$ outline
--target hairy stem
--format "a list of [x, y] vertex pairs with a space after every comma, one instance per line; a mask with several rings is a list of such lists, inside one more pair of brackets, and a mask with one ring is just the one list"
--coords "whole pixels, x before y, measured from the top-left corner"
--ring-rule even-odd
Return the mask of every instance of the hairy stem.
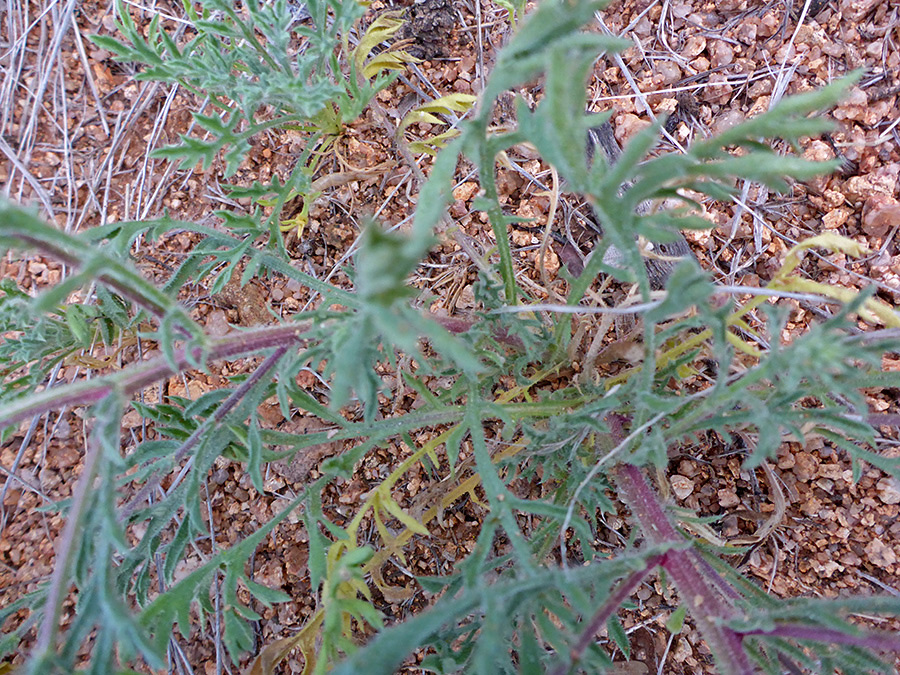
[[672, 549], [665, 554], [660, 564], [672, 579], [723, 673], [727, 675], [751, 675], [753, 671], [741, 644], [741, 635], [723, 625], [726, 620], [737, 617], [737, 611], [719, 591], [708, 567], [698, 565], [698, 556], [693, 550], [679, 550], [684, 541], [668, 518], [657, 494], [648, 483], [640, 469], [634, 465], [619, 464], [613, 472], [622, 499], [631, 511], [649, 545], [654, 546], [672, 545]]
[[799, 624], [783, 623], [770, 630], [757, 629], [737, 632], [741, 637], [752, 636], [795, 639], [846, 645], [860, 647], [868, 649], [900, 652], [900, 636], [894, 633], [878, 632], [867, 632], [858, 635], [850, 634], [841, 631], [820, 626], [811, 626]]
[[[635, 572], [626, 579], [622, 581], [616, 589], [607, 600], [597, 611], [582, 634], [578, 641], [572, 649], [570, 655], [571, 663], [574, 664], [578, 662], [593, 640], [596, 634], [625, 600], [629, 597], [655, 567], [662, 562], [662, 555], [649, 558], [644, 568]], [[553, 671], [553, 675], [564, 675], [570, 666], [563, 664]]]
[[63, 602], [66, 596], [66, 587], [71, 581], [69, 572], [88, 507], [89, 498], [100, 466], [100, 459], [103, 454], [103, 433], [110, 430], [104, 428], [106, 420], [98, 420], [91, 434], [84, 460], [82, 472], [73, 490], [71, 504], [63, 531], [57, 541], [56, 554], [56, 561], [45, 601], [44, 614], [33, 653], [36, 658], [50, 658], [55, 648]]
[[[177, 465], [187, 454], [204, 436], [209, 430], [222, 422], [227, 414], [233, 409], [262, 378], [270, 372], [287, 351], [287, 345], [282, 345], [275, 350], [247, 379], [236, 388], [222, 404], [218, 406], [213, 414], [191, 434], [178, 449], [175, 453], [173, 459], [173, 464]], [[158, 472], [146, 480], [145, 484], [129, 502], [122, 507], [120, 514], [120, 522], [124, 522], [159, 484], [165, 474]]]
[[[113, 374], [86, 381], [47, 390], [34, 395], [17, 399], [0, 407], [0, 428], [29, 417], [68, 405], [87, 405], [99, 401], [114, 391], [119, 391], [127, 397], [156, 382], [167, 378], [191, 366], [204, 354], [198, 345], [192, 349], [192, 360], [184, 347], [175, 351], [174, 368], [166, 356], [160, 356], [146, 362], [135, 365]], [[311, 327], [311, 322], [295, 322], [246, 331], [211, 341], [205, 358], [206, 362], [245, 356], [266, 349], [282, 346], [288, 346], [298, 341]]]

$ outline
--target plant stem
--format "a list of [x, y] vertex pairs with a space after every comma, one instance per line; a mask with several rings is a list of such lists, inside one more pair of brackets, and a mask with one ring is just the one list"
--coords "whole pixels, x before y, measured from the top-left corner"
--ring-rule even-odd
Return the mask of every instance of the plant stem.
[[[226, 416], [269, 371], [274, 367], [287, 351], [287, 345], [282, 345], [269, 355], [263, 363], [242, 383], [236, 388], [222, 404], [218, 406], [212, 415], [191, 434], [173, 455], [173, 465], [177, 465], [186, 455], [204, 436], [209, 430], [222, 422]], [[121, 508], [119, 518], [121, 522], [125, 522], [138, 506], [159, 484], [164, 476], [164, 472], [158, 472], [146, 480], [145, 484], [129, 502]]]
[[[85, 405], [95, 403], [115, 391], [121, 391], [126, 397], [158, 381], [169, 377], [189, 367], [203, 355], [201, 347], [192, 348], [193, 359], [189, 359], [187, 349], [181, 348], [175, 351], [175, 369], [164, 355], [109, 375], [62, 387], [50, 389], [31, 396], [20, 398], [0, 407], [0, 428], [29, 417], [68, 405]], [[206, 355], [205, 362], [244, 356], [266, 349], [293, 344], [299, 340], [312, 326], [312, 322], [293, 322], [246, 331], [212, 341]]]
[[[165, 316], [167, 309], [166, 298], [158, 293], [152, 296], [145, 292], [149, 286], [145, 281], [124, 267], [109, 260], [104, 260], [112, 271], [98, 272], [95, 276], [96, 281], [107, 285], [120, 295], [157, 317]], [[86, 261], [78, 254], [84, 251], [74, 251], [66, 247], [67, 242], [64, 238], [61, 242], [51, 240], [46, 236], [37, 236], [26, 231], [15, 235], [16, 239], [28, 248], [34, 248], [73, 267], [83, 267]], [[12, 209], [0, 210], [4, 218], [17, 216], [22, 212]], [[27, 214], [21, 214], [21, 218], [16, 219], [28, 225], [33, 225]]]
[[81, 530], [89, 500], [89, 496], [98, 472], [100, 459], [103, 454], [103, 443], [102, 432], [105, 420], [97, 420], [91, 435], [84, 461], [82, 472], [73, 490], [70, 509], [67, 515], [63, 531], [59, 538], [56, 553], [56, 560], [44, 606], [44, 613], [33, 654], [34, 659], [49, 659], [55, 648], [56, 637], [59, 630], [59, 622], [67, 584], [71, 583], [69, 572], [71, 565], [76, 541]]
[[714, 656], [722, 672], [727, 675], [752, 675], [753, 671], [741, 644], [741, 635], [723, 625], [726, 620], [737, 617], [737, 612], [719, 590], [709, 567], [697, 565], [698, 556], [694, 550], [680, 550], [685, 541], [670, 522], [656, 493], [647, 482], [641, 470], [633, 465], [619, 464], [613, 473], [623, 501], [630, 509], [649, 545], [674, 547], [666, 553], [660, 563], [672, 579], [683, 601], [689, 608], [698, 628]]
[[758, 629], [738, 632], [739, 637], [756, 636], [823, 642], [861, 647], [867, 649], [900, 652], [900, 636], [894, 633], [877, 632], [866, 632], [859, 635], [849, 634], [836, 629], [831, 629], [821, 626], [783, 623], [770, 630]]
[[[603, 605], [599, 608], [570, 653], [570, 660], [572, 665], [576, 664], [580, 659], [593, 640], [596, 634], [625, 600], [629, 597], [651, 571], [662, 562], [664, 556], [660, 555], [649, 558], [644, 568], [635, 572], [623, 581], [619, 585]], [[553, 675], [564, 675], [571, 666], [563, 664], [553, 671]]]

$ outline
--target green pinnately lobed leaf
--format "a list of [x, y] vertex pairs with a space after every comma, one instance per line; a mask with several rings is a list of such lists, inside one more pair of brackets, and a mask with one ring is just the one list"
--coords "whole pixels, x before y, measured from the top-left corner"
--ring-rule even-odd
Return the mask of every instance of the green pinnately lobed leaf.
[[[820, 439], [852, 461], [856, 479], [870, 465], [900, 478], [900, 462], [880, 452], [863, 388], [900, 385], [880, 362], [897, 341], [858, 330], [860, 322], [900, 323], [871, 292], [840, 292], [802, 277], [803, 253], [816, 246], [851, 257], [866, 254], [858, 243], [829, 234], [791, 250], [764, 295], [730, 305], [719, 301], [722, 288], [692, 260], [674, 267], [664, 294], [651, 294], [639, 242], [671, 242], [681, 229], [705, 225], [684, 189], [726, 200], [743, 180], [781, 188], [833, 168], [780, 153], [825, 128], [816, 112], [837, 102], [853, 77], [796, 98], [681, 153], [657, 154], [658, 125], [637, 134], [612, 165], [586, 158], [587, 130], [606, 118], [586, 113], [586, 79], [598, 56], [630, 44], [592, 31], [597, 1], [545, 0], [517, 24], [469, 120], [421, 151], [436, 153], [409, 228], [389, 231], [369, 218], [339, 283], [299, 265], [285, 251], [279, 211], [290, 198], [311, 199], [314, 179], [343, 129], [409, 60], [395, 40], [402, 19], [393, 13], [365, 17], [362, 3], [312, 0], [304, 5], [206, 0], [185, 4], [186, 28], [170, 27], [158, 16], [139, 26], [123, 3], [118, 5], [120, 38], [95, 39], [121, 61], [139, 64], [136, 77], [178, 85], [209, 99], [211, 109], [193, 115], [196, 128], [158, 156], [209, 167], [220, 158], [233, 175], [257, 134], [288, 127], [308, 141], [289, 176], [228, 188], [230, 196], [255, 199], [253, 208], [219, 211], [220, 227], [171, 220], [111, 224], [73, 237], [6, 203], [0, 204], [0, 243], [60, 260], [71, 272], [58, 285], [32, 297], [7, 279], [0, 283], [0, 427], [69, 406], [86, 406], [84, 468], [69, 498], [46, 507], [66, 520], [51, 583], [0, 611], [4, 622], [25, 608], [33, 614], [0, 641], [0, 658], [15, 652], [29, 630], [40, 636], [26, 673], [108, 672], [170, 668], [171, 645], [196, 635], [215, 636], [235, 663], [256, 649], [252, 672], [270, 672], [295, 648], [311, 673], [393, 673], [414, 650], [425, 656], [416, 666], [437, 673], [603, 672], [634, 648], [621, 612], [656, 574], [679, 604], [662, 618], [670, 634], [698, 630], [721, 673], [888, 671], [880, 650], [900, 650], [898, 637], [852, 626], [852, 614], [900, 615], [896, 597], [778, 600], [728, 562], [747, 542], [720, 540], [709, 519], [671, 509], [651, 481], [685, 445], [744, 454], [744, 472], [765, 471], [785, 440]], [[499, 197], [497, 170], [522, 143], [534, 147], [572, 190], [588, 196], [605, 233], [582, 269], [538, 291], [507, 231], [522, 219]], [[315, 301], [294, 317], [213, 337], [177, 299], [182, 287], [195, 285], [211, 295], [255, 277], [291, 279]], [[257, 645], [254, 625], [275, 605], [293, 599], [256, 577], [259, 551], [287, 543], [309, 558], [294, 586], [316, 602], [305, 625], [290, 638]], [[597, 359], [610, 320], [573, 322], [571, 314], [620, 309], [595, 306], [592, 285], [603, 270], [636, 283], [642, 297], [640, 339], [632, 338], [627, 366]], [[161, 356], [111, 369], [88, 380], [57, 386], [52, 369], [99, 342], [111, 347], [129, 337], [154, 344]], [[159, 288], [140, 276], [129, 257], [134, 242], [187, 231], [198, 241]], [[466, 315], [439, 316], [422, 279], [465, 253], [477, 274]], [[445, 221], [462, 157], [484, 191], [472, 208], [486, 212], [494, 239], [474, 244]], [[218, 360], [244, 359], [242, 369], [213, 391], [147, 396], [157, 385]], [[829, 317], [786, 339], [790, 309], [777, 296], [798, 289], [830, 299]], [[519, 100], [515, 128], [493, 128], [492, 114], [502, 93], [537, 81], [545, 93], [532, 109]], [[249, 505], [274, 516], [240, 532], [209, 500], [230, 498], [234, 481]], [[467, 111], [474, 100], [448, 93], [414, 109], [399, 128]], [[430, 540], [440, 529], [463, 534], [453, 552]], [[289, 482], [275, 460], [305, 468], [303, 478]], [[64, 630], [58, 618], [72, 588], [77, 603]], [[681, 200], [684, 210], [641, 209], [664, 199]], [[603, 262], [609, 245], [622, 252], [625, 269]], [[714, 533], [715, 549], [687, 532]], [[562, 298], [548, 312], [540, 291]], [[505, 8], [520, 15], [525, 5], [509, 1]], [[385, 618], [399, 605], [415, 610]], [[411, 556], [427, 548], [435, 561]], [[275, 408], [285, 423], [270, 423]]]

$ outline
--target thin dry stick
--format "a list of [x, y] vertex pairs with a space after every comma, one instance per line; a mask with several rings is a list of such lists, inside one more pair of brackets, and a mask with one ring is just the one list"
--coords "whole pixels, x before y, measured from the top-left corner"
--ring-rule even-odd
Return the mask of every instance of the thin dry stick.
[[[55, 210], [52, 204], [51, 196], [32, 173], [28, 170], [26, 165], [18, 158], [16, 153], [2, 137], [0, 137], [0, 153], [5, 155], [16, 171], [20, 173], [22, 177], [32, 188], [35, 194], [45, 208], [47, 215], [51, 220], [55, 220]], [[10, 171], [10, 178], [3, 189], [3, 194], [8, 200], [11, 196], [11, 190], [13, 183], [13, 175]]]
[[48, 50], [39, 52], [45, 55], [44, 67], [38, 81], [38, 85], [34, 95], [34, 103], [27, 123], [20, 136], [19, 147], [24, 149], [23, 163], [27, 165], [30, 163], [39, 113], [42, 108], [41, 104], [51, 76], [54, 71], [53, 64], [58, 59], [63, 39], [68, 31], [70, 21], [76, 5], [76, 0], [69, 0], [60, 15], [53, 18], [54, 33]]
[[[9, 471], [4, 468], [8, 476], [0, 493], [0, 531], [5, 530], [10, 515], [18, 503], [18, 498], [12, 504], [8, 504], [6, 498], [14, 477], [24, 484], [16, 473], [38, 427], [42, 415], [34, 415], [20, 445]], [[53, 387], [57, 380], [58, 375], [63, 363], [57, 363], [50, 375], [46, 385], [48, 389]], [[52, 501], [40, 492], [37, 493], [49, 501]], [[59, 413], [60, 417], [65, 413], [65, 407]]]
[[93, 96], [96, 111], [101, 125], [107, 137], [110, 135], [110, 131], [107, 120], [107, 114], [103, 104], [102, 98], [96, 85], [83, 42], [80, 25], [78, 25], [77, 18], [73, 17], [72, 21], [77, 51], [84, 71], [84, 75]]
[[[154, 125], [147, 143], [147, 148], [139, 175], [136, 180], [138, 186], [137, 207], [139, 211], [139, 218], [143, 220], [148, 218], [154, 206], [161, 197], [167, 194], [172, 176], [179, 170], [177, 162], [166, 162], [164, 171], [161, 177], [158, 176], [157, 165], [160, 161], [151, 157], [151, 150], [156, 147], [163, 132], [167, 125], [170, 112], [180, 88], [176, 85], [172, 87], [166, 96], [164, 102], [154, 120]], [[146, 193], [147, 184], [156, 183], [153, 191], [142, 204], [141, 197]], [[185, 135], [190, 135], [197, 124], [196, 119], [192, 117]], [[205, 109], [207, 99], [200, 105], [200, 110]], [[125, 157], [125, 148], [121, 154], [120, 163]], [[185, 171], [188, 176], [192, 175], [193, 171]]]

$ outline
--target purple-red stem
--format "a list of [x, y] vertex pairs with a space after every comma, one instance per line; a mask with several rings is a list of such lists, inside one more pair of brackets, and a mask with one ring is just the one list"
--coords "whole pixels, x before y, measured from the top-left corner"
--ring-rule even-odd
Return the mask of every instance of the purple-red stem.
[[[165, 315], [166, 307], [143, 295], [111, 275], [101, 272], [96, 275], [96, 280], [114, 289], [118, 294], [132, 302], [136, 305], [145, 309], [155, 316], [160, 317]], [[35, 248], [58, 259], [68, 265], [76, 268], [83, 263], [81, 259], [62, 245], [58, 245], [41, 237], [22, 232], [15, 237], [31, 248]]]
[[849, 634], [836, 629], [798, 624], [781, 623], [771, 630], [765, 630], [759, 629], [739, 632], [740, 637], [755, 636], [815, 641], [867, 648], [867, 649], [900, 652], [900, 636], [891, 633], [877, 632], [869, 632], [859, 635]]
[[[681, 550], [684, 541], [670, 521], [656, 493], [646, 480], [638, 467], [620, 463], [613, 472], [622, 498], [630, 510], [650, 546], [673, 546], [660, 560], [660, 565], [670, 576], [717, 661], [723, 673], [730, 675], [751, 675], [753, 670], [741, 644], [741, 636], [723, 625], [724, 622], [737, 614], [734, 608], [717, 589], [712, 579], [707, 579], [697, 566], [694, 559], [696, 553], [690, 550]], [[710, 573], [705, 567], [703, 572]]]
[[[252, 387], [271, 371], [286, 352], [288, 347], [283, 344], [266, 358], [264, 362], [257, 367], [249, 377], [234, 390], [222, 404], [217, 407], [213, 414], [205, 423], [200, 425], [182, 444], [174, 454], [172, 464], [177, 465], [211, 428], [215, 428], [236, 405], [245, 397]], [[119, 517], [121, 522], [125, 521], [137, 507], [159, 484], [163, 476], [160, 471], [147, 480], [145, 484], [129, 502], [121, 508]]]
[[[95, 476], [98, 462], [102, 454], [102, 443], [94, 430], [85, 460], [85, 467], [73, 491], [72, 504], [64, 530], [58, 541], [56, 563], [45, 605], [45, 613], [34, 654], [43, 654], [54, 648], [64, 593], [64, 588], [76, 538], [80, 533], [86, 501]], [[219, 406], [207, 424], [202, 425], [186, 440], [175, 454], [176, 463], [186, 455], [208, 429], [221, 421], [264, 375], [268, 373], [286, 353], [288, 345], [281, 345]], [[121, 520], [125, 520], [142, 499], [158, 485], [162, 477], [159, 473], [149, 479], [144, 487], [122, 511]]]
[[[121, 391], [127, 397], [156, 382], [167, 378], [189, 367], [203, 355], [201, 349], [197, 346], [193, 351], [194, 360], [189, 359], [185, 349], [177, 349], [175, 355], [175, 369], [164, 356], [134, 365], [116, 373], [91, 380], [51, 389], [14, 401], [0, 408], [0, 428], [38, 414], [69, 405], [87, 405], [97, 402], [115, 390]], [[311, 326], [311, 322], [297, 322], [277, 325], [241, 332], [211, 341], [206, 357], [207, 362], [244, 356], [272, 347], [287, 346], [298, 341]]]
[[[664, 556], [655, 556], [648, 559], [644, 568], [635, 572], [622, 582], [595, 614], [571, 651], [570, 659], [573, 664], [578, 662], [593, 640], [596, 634], [625, 600], [630, 596], [643, 580], [661, 561]], [[564, 675], [570, 666], [563, 664], [554, 671], [552, 675]]]
[[73, 490], [71, 506], [62, 533], [57, 541], [56, 561], [44, 605], [44, 612], [33, 654], [47, 654], [54, 649], [62, 608], [62, 603], [66, 593], [66, 582], [70, 580], [68, 574], [72, 561], [72, 552], [84, 519], [86, 503], [99, 468], [103, 447], [99, 434], [95, 430], [92, 434], [85, 455], [82, 472]]
[[[572, 663], [579, 660], [600, 628], [657, 563], [669, 574], [723, 672], [732, 675], [750, 675], [754, 672], [742, 644], [743, 638], [755, 636], [826, 642], [873, 649], [900, 651], [900, 637], [885, 633], [870, 633], [855, 635], [824, 627], [782, 623], [770, 630], [735, 631], [723, 624], [739, 615], [732, 602], [740, 597], [737, 591], [721, 577], [694, 548], [683, 549], [684, 539], [671, 523], [656, 492], [649, 484], [640, 468], [629, 464], [619, 464], [612, 473], [622, 499], [630, 510], [648, 544], [654, 547], [670, 547], [665, 554], [649, 559], [647, 569], [636, 572], [623, 582], [597, 612], [571, 651]], [[618, 414], [609, 414], [606, 419], [614, 441], [621, 442], [625, 435], [625, 428], [628, 418]], [[871, 415], [868, 420], [874, 425], [900, 426], [900, 415]], [[568, 666], [560, 666], [553, 675], [564, 675]]]

